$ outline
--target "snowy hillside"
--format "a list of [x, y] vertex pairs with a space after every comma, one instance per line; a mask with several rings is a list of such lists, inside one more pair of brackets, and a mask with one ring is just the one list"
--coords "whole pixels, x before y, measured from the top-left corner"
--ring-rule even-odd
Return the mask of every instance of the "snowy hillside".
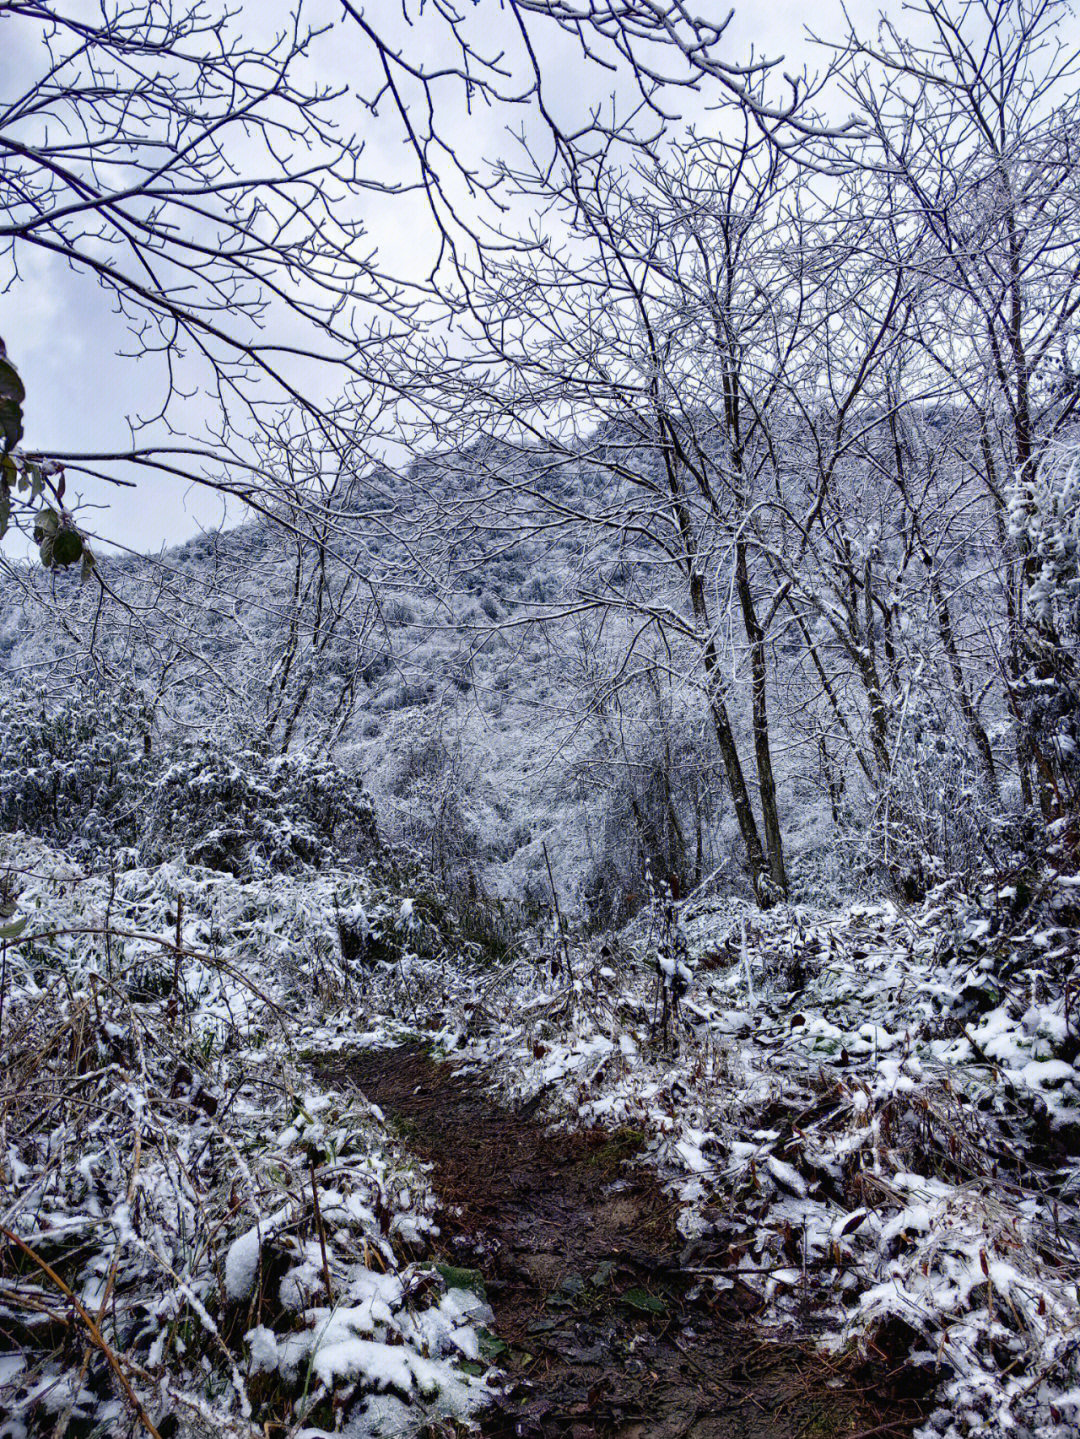
[[[640, 888], [632, 871], [613, 880], [602, 873], [612, 831], [624, 823], [625, 798], [612, 804], [610, 778], [624, 748], [638, 745], [633, 711], [624, 723], [631, 736], [617, 740], [592, 712], [597, 699], [570, 700], [584, 681], [598, 691], [617, 659], [623, 626], [600, 628], [587, 615], [550, 619], [574, 605], [580, 584], [571, 540], [528, 533], [515, 539], [511, 515], [480, 528], [456, 467], [440, 482], [457, 492], [466, 520], [449, 541], [419, 554], [395, 538], [385, 475], [376, 498], [350, 490], [335, 526], [331, 564], [337, 594], [347, 590], [347, 613], [326, 654], [316, 656], [313, 688], [288, 745], [327, 748], [375, 797], [383, 831], [417, 845], [446, 880], [458, 883], [468, 871], [494, 893], [541, 900], [548, 890], [542, 843], [547, 840], [566, 900], [577, 909], [592, 887]], [[256, 523], [188, 543], [155, 559], [102, 557], [98, 568], [125, 603], [104, 606], [71, 575], [43, 580], [28, 570], [2, 582], [2, 665], [11, 678], [65, 688], [94, 671], [157, 677], [153, 723], [165, 731], [194, 724], [224, 738], [278, 745], [285, 717], [273, 715], [276, 679], [291, 624], [311, 644], [312, 608], [295, 602], [296, 554], [289, 541], [265, 524]], [[732, 839], [714, 774], [702, 780], [703, 866], [715, 869]], [[683, 689], [661, 701], [697, 732], [705, 726], [700, 701]], [[430, 477], [430, 467], [418, 467], [398, 484], [404, 496]], [[562, 489], [570, 500], [587, 485], [587, 476], [570, 469]], [[350, 591], [350, 568], [362, 568], [366, 586]], [[687, 774], [709, 763], [687, 753]], [[604, 902], [618, 906], [625, 895], [613, 891]]]
[[[605, 431], [580, 443], [583, 458], [552, 469], [544, 453], [486, 446], [342, 485], [325, 505], [318, 550], [264, 521], [209, 535], [155, 557], [101, 557], [107, 595], [67, 574], [20, 569], [2, 578], [0, 662], [11, 679], [65, 692], [96, 674], [134, 679], [147, 691], [147, 723], [165, 734], [193, 727], [233, 743], [329, 753], [372, 792], [384, 833], [417, 846], [444, 883], [476, 884], [502, 897], [547, 901], [546, 845], [565, 904], [604, 921], [624, 918], [642, 901], [644, 864], [689, 886], [712, 874], [724, 888], [746, 892], [739, 833], [711, 730], [707, 692], [682, 641], [641, 632], [634, 608], [596, 608], [596, 592], [662, 608], [672, 602], [664, 572], [630, 536], [551, 524], [550, 508], [618, 510], [634, 502], [631, 488], [604, 468], [621, 449]], [[802, 897], [872, 892], [880, 880], [880, 855], [867, 813], [890, 803], [852, 760], [822, 750], [819, 682], [788, 633], [776, 646], [775, 770], [794, 893]], [[923, 769], [941, 764], [957, 794], [984, 803], [978, 775], [956, 772], [948, 697], [907, 698], [899, 687], [889, 701], [917, 736]], [[753, 752], [748, 656], [732, 643], [730, 706], [738, 746]], [[958, 625], [975, 626], [984, 577], [978, 551], [970, 561], [950, 559], [945, 581], [964, 597]], [[920, 837], [931, 873], [975, 840], [944, 831]], [[988, 681], [982, 700], [997, 747], [1007, 742], [1007, 718]], [[907, 638], [921, 665], [933, 639], [912, 615]], [[848, 725], [865, 727], [857, 700]], [[492, 493], [494, 474], [514, 492]]]

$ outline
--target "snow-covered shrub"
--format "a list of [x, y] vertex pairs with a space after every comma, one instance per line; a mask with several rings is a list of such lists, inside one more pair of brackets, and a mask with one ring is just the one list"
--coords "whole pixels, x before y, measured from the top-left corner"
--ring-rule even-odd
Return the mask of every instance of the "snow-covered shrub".
[[1041, 626], [1075, 634], [1080, 626], [1080, 455], [1068, 454], [1056, 464], [1046, 463], [1032, 480], [1015, 484], [1009, 494], [1010, 536], [1028, 559], [1029, 582], [1027, 600], [1031, 620]]
[[62, 697], [23, 690], [7, 694], [0, 702], [0, 830], [25, 830], [86, 855], [135, 843], [138, 834], [150, 732], [147, 709], [136, 692], [125, 690], [112, 692], [88, 685]]
[[920, 900], [936, 885], [952, 875], [970, 881], [988, 866], [1001, 869], [1015, 860], [1011, 829], [1005, 820], [999, 797], [988, 784], [985, 770], [954, 717], [922, 687], [914, 686], [898, 721], [898, 734], [889, 781], [877, 798], [867, 836], [870, 849], [904, 899]]
[[377, 842], [373, 804], [357, 779], [329, 761], [302, 753], [272, 756], [153, 734], [149, 709], [137, 690], [95, 687], [55, 701], [48, 694], [17, 692], [0, 701], [0, 829], [30, 833], [68, 848], [88, 862], [126, 847], [157, 861], [185, 855], [195, 862], [239, 874], [292, 871], [334, 860], [350, 861], [370, 856]]
[[199, 746], [181, 751], [147, 789], [147, 855], [165, 859], [180, 851], [192, 862], [239, 875], [293, 871], [338, 859], [349, 862], [367, 857], [377, 844], [373, 803], [357, 780], [327, 761], [301, 753], [268, 757], [250, 750], [232, 754], [223, 747]]
[[[320, 957], [332, 933], [335, 898], [398, 943], [388, 995], [408, 979], [420, 993], [408, 947], [420, 935], [410, 899], [361, 872], [248, 880], [178, 864], [88, 876], [62, 854], [26, 836], [10, 840], [5, 858], [21, 881], [16, 903], [28, 926], [7, 948], [1, 1026], [6, 1080], [0, 1102], [0, 1180], [7, 1236], [1, 1236], [0, 1436], [137, 1432], [136, 1404], [163, 1434], [234, 1439], [383, 1412], [418, 1432], [425, 1422], [468, 1414], [487, 1394], [474, 1375], [479, 1352], [474, 1297], [448, 1291], [423, 1259], [433, 1233], [433, 1199], [425, 1175], [387, 1131], [383, 1117], [352, 1087], [323, 1078], [302, 1056], [356, 1035], [338, 991], [313, 994], [301, 971], [305, 951]], [[133, 992], [129, 976], [156, 968], [172, 975], [175, 958], [156, 936], [174, 932], [182, 897], [184, 953], [176, 991]]]

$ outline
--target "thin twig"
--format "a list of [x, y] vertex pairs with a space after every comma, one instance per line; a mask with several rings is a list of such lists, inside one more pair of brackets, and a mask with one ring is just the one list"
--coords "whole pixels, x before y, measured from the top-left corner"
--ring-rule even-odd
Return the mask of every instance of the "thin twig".
[[0, 1223], [0, 1232], [26, 1255], [60, 1290], [74, 1307], [85, 1325], [92, 1341], [103, 1353], [147, 1433], [154, 1439], [162, 1438], [130, 1384], [114, 1351], [102, 1335], [98, 1325], [72, 1290], [50, 1265], [16, 1234]]

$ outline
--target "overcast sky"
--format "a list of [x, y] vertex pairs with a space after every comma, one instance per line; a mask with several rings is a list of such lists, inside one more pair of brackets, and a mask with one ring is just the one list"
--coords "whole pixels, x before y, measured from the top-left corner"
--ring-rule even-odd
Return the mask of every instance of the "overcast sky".
[[[4, 297], [0, 334], [27, 387], [25, 446], [55, 452], [119, 448], [129, 442], [128, 417], [152, 409], [159, 391], [161, 375], [154, 360], [121, 358], [128, 343], [122, 321], [111, 312], [111, 302], [89, 276], [69, 270], [62, 262], [28, 248], [20, 257], [21, 274]], [[760, 0], [738, 8], [727, 35], [727, 53], [734, 60], [745, 60], [752, 45], [759, 56], [785, 57], [785, 68], [819, 67], [819, 53], [807, 43], [804, 27], [810, 19], [819, 33], [839, 35], [843, 21], [838, 0], [818, 0], [810, 11], [803, 0]], [[220, 497], [179, 482], [141, 479], [137, 503], [124, 499], [122, 526], [113, 514], [100, 527], [119, 534], [133, 548], [150, 549], [185, 538], [224, 519]], [[419, 273], [430, 260], [434, 238], [428, 215], [417, 203], [372, 199], [364, 214], [373, 239], [395, 273]], [[595, 73], [586, 79], [582, 59], [554, 36], [546, 60], [553, 95], [570, 113], [607, 81]], [[369, 84], [363, 47], [354, 26], [324, 39], [313, 60], [320, 75], [331, 75], [356, 92]], [[366, 139], [373, 166], [389, 176], [401, 165], [400, 139], [391, 125], [374, 123], [353, 97], [341, 100], [341, 125]], [[6, 100], [41, 67], [41, 48], [28, 25], [18, 32], [6, 19], [0, 57], [0, 91]], [[493, 157], [507, 148], [506, 127], [513, 115], [481, 110], [470, 117], [450, 116], [469, 155]], [[259, 28], [272, 9], [262, 0], [245, 0], [243, 24]], [[702, 101], [683, 95], [683, 111], [704, 132], [711, 122]], [[498, 0], [479, 0], [478, 14], [494, 36], [501, 19]], [[400, 11], [400, 0], [373, 0], [366, 9], [373, 18]], [[879, 9], [853, 0], [854, 19], [871, 23]], [[722, 16], [728, 8], [711, 0], [697, 0], [700, 13]], [[83, 494], [95, 503], [106, 493], [83, 484]], [[339, 13], [329, 0], [316, 0], [327, 17]]]

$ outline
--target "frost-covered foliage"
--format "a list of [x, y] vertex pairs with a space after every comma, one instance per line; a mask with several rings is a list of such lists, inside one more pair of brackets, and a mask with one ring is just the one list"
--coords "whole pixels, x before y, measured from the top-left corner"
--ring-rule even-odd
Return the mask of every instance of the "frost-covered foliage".
[[148, 852], [163, 857], [180, 849], [195, 863], [238, 874], [289, 872], [337, 859], [346, 861], [365, 858], [375, 846], [375, 818], [372, 803], [359, 784], [330, 762], [304, 754], [267, 756], [251, 750], [234, 751], [197, 745], [180, 753], [146, 786]]
[[1011, 536], [1029, 558], [1031, 578], [1026, 601], [1036, 624], [1075, 634], [1080, 626], [1080, 459], [1071, 454], [1058, 464], [1047, 463], [1038, 471], [1036, 480], [1018, 482], [1010, 491], [1009, 515]]
[[[6, 842], [4, 861], [22, 932], [7, 948], [2, 1015], [5, 1082], [0, 1107], [0, 1220], [6, 1233], [0, 1270], [0, 1433], [7, 1439], [57, 1430], [117, 1433], [140, 1413], [161, 1433], [262, 1436], [265, 1423], [305, 1426], [315, 1434], [348, 1417], [356, 1434], [398, 1432], [450, 1415], [467, 1415], [484, 1397], [478, 1331], [490, 1314], [471, 1294], [447, 1288], [425, 1257], [436, 1230], [428, 1181], [359, 1092], [322, 1079], [304, 1042], [307, 1032], [343, 1018], [352, 1043], [364, 1042], [362, 989], [382, 967], [391, 1007], [403, 1007], [416, 949], [435, 949], [441, 932], [377, 872], [330, 870], [318, 877], [248, 881], [189, 864], [167, 864], [90, 878], [42, 842], [19, 837]], [[368, 950], [345, 956], [340, 926], [343, 914], [369, 938]], [[368, 1043], [388, 1032], [374, 1016]]]
[[139, 830], [150, 722], [141, 698], [131, 691], [101, 692], [80, 689], [78, 693], [60, 694], [8, 691], [0, 701], [0, 829], [25, 829], [86, 855], [135, 843]]
[[1034, 480], [1015, 484], [1010, 494], [1010, 532], [1026, 560], [1028, 621], [1023, 633], [1025, 665], [1012, 687], [1037, 764], [1044, 815], [1057, 818], [1076, 813], [1080, 794], [1080, 457], [1072, 452], [1055, 465], [1047, 463]]
[[861, 850], [868, 873], [883, 868], [902, 898], [917, 900], [948, 878], [974, 882], [988, 867], [1001, 871], [1023, 862], [1016, 819], [1007, 813], [950, 709], [921, 687], [915, 679], [897, 707], [896, 748], [891, 773], [874, 801], [870, 826], [860, 824], [861, 816], [848, 817], [852, 848]]
[[373, 805], [357, 779], [329, 761], [306, 753], [277, 755], [187, 739], [154, 737], [148, 706], [137, 690], [85, 689], [56, 701], [27, 692], [9, 695], [0, 707], [0, 826], [9, 831], [22, 830], [66, 847], [90, 863], [129, 848], [151, 862], [186, 856], [193, 862], [237, 874], [288, 873], [339, 860], [367, 858], [377, 844]]

